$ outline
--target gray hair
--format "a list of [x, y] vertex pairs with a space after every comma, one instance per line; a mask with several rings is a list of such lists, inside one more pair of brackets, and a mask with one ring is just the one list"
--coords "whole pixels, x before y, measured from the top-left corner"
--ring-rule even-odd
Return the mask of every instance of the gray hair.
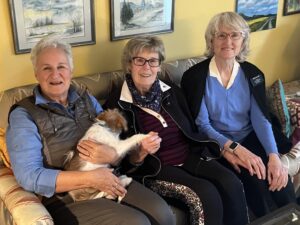
[[161, 62], [165, 60], [165, 50], [164, 45], [161, 39], [156, 36], [152, 36], [148, 35], [146, 36], [139, 36], [135, 37], [128, 41], [124, 48], [122, 58], [122, 67], [125, 73], [130, 73], [129, 68], [132, 58], [136, 56], [139, 53], [143, 51], [157, 52], [159, 56], [159, 58]]
[[235, 31], [239, 31], [243, 33], [243, 42], [242, 44], [240, 53], [236, 56], [236, 61], [241, 62], [245, 61], [249, 53], [250, 31], [249, 27], [247, 23], [243, 18], [243, 17], [238, 14], [234, 12], [223, 12], [214, 16], [210, 21], [206, 29], [205, 36], [206, 44], [206, 48], [205, 55], [209, 57], [211, 57], [214, 55], [212, 43], [214, 37], [217, 31], [218, 33], [220, 29], [220, 28], [224, 27], [235, 30]]
[[68, 60], [71, 71], [73, 71], [74, 66], [73, 63], [72, 50], [70, 44], [69, 44], [64, 41], [63, 40], [61, 35], [55, 34], [51, 34], [43, 38], [32, 48], [31, 53], [31, 60], [35, 71], [36, 69], [36, 65], [37, 59], [39, 55], [44, 49], [49, 48], [56, 48], [60, 49], [64, 51]]

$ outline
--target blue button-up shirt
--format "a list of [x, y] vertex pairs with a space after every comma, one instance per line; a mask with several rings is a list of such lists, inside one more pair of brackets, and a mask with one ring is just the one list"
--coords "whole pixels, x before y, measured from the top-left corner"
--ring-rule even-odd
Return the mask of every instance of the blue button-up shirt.
[[[11, 112], [9, 119], [10, 122], [7, 131], [6, 138], [7, 146], [14, 174], [19, 184], [26, 190], [48, 197], [53, 196], [55, 192], [56, 180], [60, 170], [51, 169], [45, 168], [43, 162], [42, 149], [43, 147], [42, 140], [37, 127], [27, 110], [21, 107], [18, 107]], [[35, 103], [36, 105], [43, 104], [50, 104], [56, 107], [67, 111], [72, 116], [74, 116], [74, 107], [68, 107], [66, 108], [62, 105], [58, 103], [50, 101], [42, 96], [37, 87], [34, 91], [36, 98]], [[68, 101], [71, 105], [80, 97], [74, 89], [70, 88], [68, 96]], [[96, 98], [90, 95], [90, 99], [98, 115], [103, 109], [96, 99]]]

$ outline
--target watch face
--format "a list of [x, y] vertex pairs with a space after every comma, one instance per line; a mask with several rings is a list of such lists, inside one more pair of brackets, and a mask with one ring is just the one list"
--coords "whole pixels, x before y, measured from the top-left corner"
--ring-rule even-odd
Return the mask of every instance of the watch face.
[[230, 146], [228, 147], [233, 150], [238, 146], [238, 143], [236, 142], [232, 142]]

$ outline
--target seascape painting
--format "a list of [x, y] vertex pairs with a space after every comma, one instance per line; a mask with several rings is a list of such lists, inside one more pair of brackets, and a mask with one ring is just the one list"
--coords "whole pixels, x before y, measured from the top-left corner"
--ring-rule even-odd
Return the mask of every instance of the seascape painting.
[[49, 1], [41, 0], [23, 0], [15, 1], [11, 0], [12, 18], [14, 25], [16, 34], [20, 45], [24, 45], [26, 48], [31, 46], [44, 36], [54, 33], [59, 33], [72, 44], [80, 44], [86, 41], [92, 41], [93, 37], [93, 23], [92, 0], [47, 0]]
[[169, 32], [173, 31], [173, 0], [112, 0], [111, 4], [112, 34], [112, 39], [119, 39], [134, 35], [140, 34], [151, 33], [160, 33]]
[[264, 1], [258, 0], [237, 0], [236, 7], [236, 12], [240, 14], [247, 22], [252, 32], [270, 29], [272, 29], [276, 27], [277, 14], [278, 6], [278, 0], [268, 0]]

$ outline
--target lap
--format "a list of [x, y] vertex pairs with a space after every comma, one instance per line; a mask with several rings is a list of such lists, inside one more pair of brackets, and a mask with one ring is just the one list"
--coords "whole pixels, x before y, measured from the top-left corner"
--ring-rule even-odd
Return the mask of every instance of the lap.
[[121, 203], [104, 198], [75, 202], [71, 201], [67, 196], [64, 200], [58, 200], [53, 203], [46, 206], [53, 218], [56, 225], [119, 225], [125, 224], [144, 225], [157, 224], [155, 223], [166, 224], [174, 224], [174, 219], [171, 210], [165, 201], [161, 197], [134, 180], [129, 186], [125, 197]]

